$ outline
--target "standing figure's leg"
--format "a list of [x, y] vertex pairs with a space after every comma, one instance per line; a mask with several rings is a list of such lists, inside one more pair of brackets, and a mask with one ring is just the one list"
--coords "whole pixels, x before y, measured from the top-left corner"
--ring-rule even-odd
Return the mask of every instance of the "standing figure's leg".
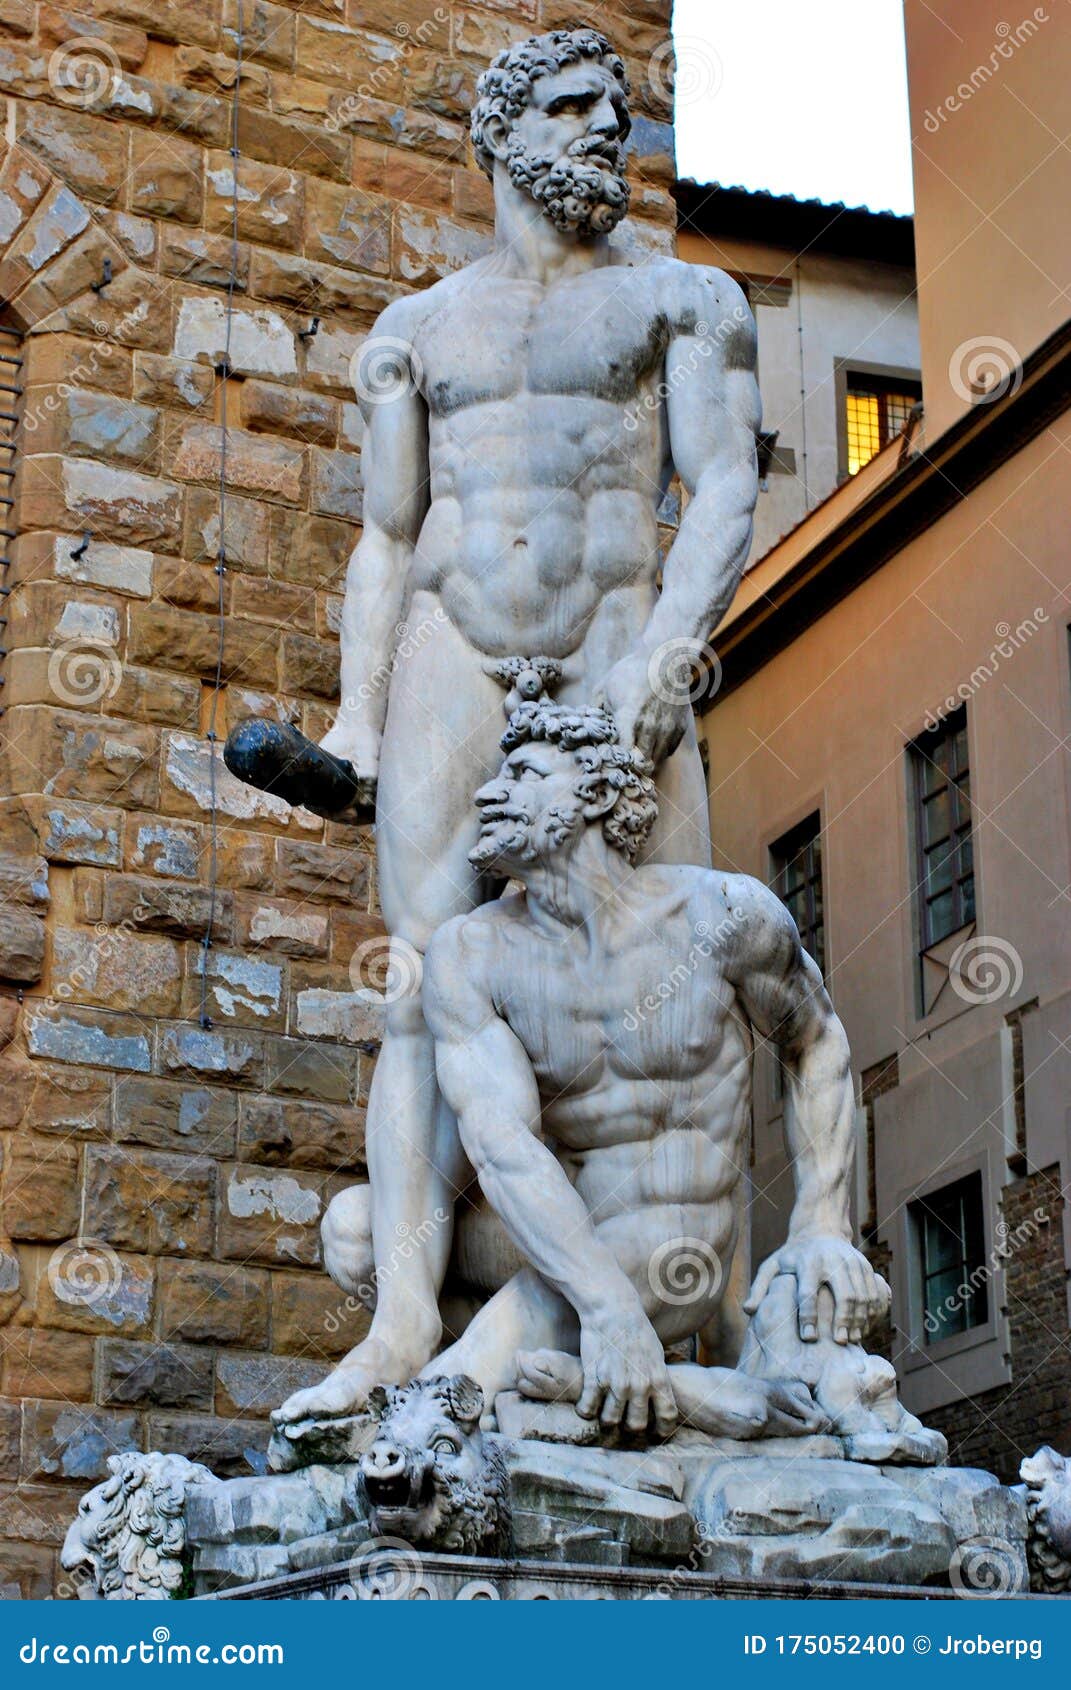
[[379, 783], [376, 835], [380, 900], [391, 941], [385, 1034], [370, 1093], [366, 1128], [377, 1305], [369, 1334], [321, 1384], [295, 1393], [274, 1413], [277, 1423], [356, 1411], [373, 1385], [407, 1382], [435, 1353], [442, 1335], [438, 1299], [451, 1246], [455, 1198], [470, 1178], [453, 1117], [440, 1097], [436, 1080], [433, 1040], [424, 1020], [420, 991], [423, 954], [439, 924], [481, 903], [487, 892], [466, 859], [479, 834], [473, 795], [498, 767], [503, 720], [501, 687], [484, 673], [482, 661], [433, 605], [421, 612], [418, 596], [410, 610], [410, 626], [427, 626], [428, 634], [392, 677]]

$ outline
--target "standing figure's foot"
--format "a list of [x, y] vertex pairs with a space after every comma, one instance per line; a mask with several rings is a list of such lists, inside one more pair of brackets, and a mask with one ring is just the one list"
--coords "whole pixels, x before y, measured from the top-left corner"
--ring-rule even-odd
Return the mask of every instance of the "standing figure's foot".
[[307, 1420], [330, 1419], [359, 1413], [367, 1407], [369, 1395], [374, 1386], [406, 1383], [415, 1370], [400, 1364], [382, 1342], [368, 1339], [348, 1354], [333, 1372], [317, 1384], [294, 1392], [271, 1416], [273, 1423], [282, 1428]]

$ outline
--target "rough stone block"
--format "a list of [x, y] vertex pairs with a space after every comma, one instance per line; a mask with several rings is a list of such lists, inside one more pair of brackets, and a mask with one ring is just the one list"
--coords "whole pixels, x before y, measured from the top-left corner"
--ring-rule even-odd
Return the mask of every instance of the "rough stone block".
[[362, 333], [331, 325], [322, 324], [318, 333], [308, 344], [305, 350], [306, 382], [311, 386], [317, 386], [337, 393], [346, 398], [353, 398], [353, 382], [350, 374], [351, 360], [360, 347], [365, 337]]
[[[71, 1065], [35, 1062], [32, 1071], [32, 1090], [25, 1102], [20, 1124], [25, 1131], [58, 1135], [73, 1144], [82, 1139], [99, 1139], [107, 1134], [110, 1123], [113, 1080], [109, 1073]], [[0, 1087], [0, 1098], [6, 1095]]]
[[160, 1063], [166, 1072], [219, 1076], [226, 1080], [258, 1085], [262, 1080], [264, 1057], [262, 1041], [258, 1035], [184, 1025], [163, 1029], [160, 1039]]
[[349, 1169], [358, 1171], [364, 1168], [364, 1111], [358, 1108], [262, 1096], [242, 1096], [239, 1108], [239, 1154], [244, 1161], [326, 1169], [333, 1172]]
[[[239, 76], [239, 69], [235, 59], [223, 54], [211, 54], [197, 47], [180, 45], [176, 50], [175, 65], [178, 77], [185, 87], [215, 94], [232, 91]], [[271, 84], [268, 72], [261, 66], [249, 63], [243, 56], [240, 77], [243, 98], [252, 98], [269, 105]]]
[[270, 838], [230, 830], [219, 842], [217, 861], [220, 880], [225, 885], [253, 889], [261, 889], [270, 886], [273, 869], [273, 858]]
[[319, 1382], [329, 1370], [329, 1364], [298, 1359], [222, 1354], [218, 1357], [216, 1411], [222, 1415], [249, 1415], [266, 1417], [292, 1392]]
[[328, 947], [329, 917], [325, 912], [303, 909], [296, 905], [268, 899], [251, 902], [240, 898], [235, 902], [239, 942], [278, 951], [290, 956], [303, 957], [326, 957]]
[[453, 203], [455, 212], [459, 217], [476, 220], [492, 221], [494, 213], [493, 188], [478, 167], [469, 166], [462, 169], [455, 169]]
[[338, 436], [339, 408], [336, 401], [321, 394], [258, 380], [249, 380], [242, 384], [240, 392], [241, 417], [244, 427], [256, 432], [271, 432], [290, 436], [297, 441], [333, 446]]
[[[270, 959], [213, 949], [207, 958], [207, 1007], [212, 1021], [278, 1030], [285, 1028], [286, 1003], [284, 967]], [[187, 1014], [194, 1015], [199, 1008], [202, 984], [202, 963], [199, 955], [187, 981], [186, 1001]]]
[[23, 469], [22, 520], [31, 527], [89, 530], [101, 538], [134, 545], [173, 549], [180, 532], [181, 490], [174, 484], [94, 461], [46, 456], [28, 459]]
[[86, 1009], [35, 1008], [27, 1005], [25, 1019], [25, 1034], [29, 1055], [47, 1057], [60, 1061], [148, 1073], [151, 1066], [150, 1039], [143, 1022], [129, 1015], [113, 1014], [103, 1010], [96, 1014]]
[[329, 518], [279, 509], [273, 512], [271, 530], [271, 575], [310, 587], [341, 586], [357, 535], [353, 527], [344, 522]]
[[[39, 855], [25, 855], [3, 852], [0, 856], [0, 897], [11, 903], [43, 911], [49, 906], [48, 865]], [[36, 836], [32, 834], [33, 843], [36, 844]]]
[[149, 471], [155, 469], [158, 452], [159, 412], [125, 398], [83, 390], [71, 389], [57, 396], [57, 404], [48, 414], [35, 442], [42, 451], [68, 452], [75, 456], [108, 460]]
[[24, 1544], [61, 1546], [80, 1499], [80, 1487], [23, 1484], [0, 1494], [0, 1538], [20, 1539]]
[[100, 1344], [100, 1401], [110, 1405], [151, 1404], [155, 1406], [191, 1409], [211, 1408], [213, 1400], [213, 1365], [211, 1353], [191, 1346], [120, 1339], [103, 1339]]
[[40, 1146], [16, 1142], [6, 1157], [3, 1212], [5, 1230], [12, 1239], [43, 1241], [68, 1239], [78, 1230], [80, 1211], [80, 1161], [78, 1148], [59, 1143]]
[[349, 144], [346, 138], [314, 125], [277, 118], [250, 105], [240, 105], [238, 116], [238, 144], [243, 156], [346, 182], [349, 177]]
[[36, 21], [35, 15], [38, 10], [35, 0], [5, 0], [0, 10], [0, 18], [12, 35], [28, 37], [33, 35]]
[[309, 988], [296, 994], [293, 1012], [293, 1031], [306, 1038], [327, 1039], [365, 1047], [381, 1043], [385, 1025], [385, 1010], [383, 1000], [376, 994], [365, 989], [358, 992], [342, 992], [316, 988]]
[[[225, 527], [223, 546], [229, 568], [239, 567], [244, 572], [260, 575], [267, 573], [270, 529], [273, 516], [289, 514], [254, 500], [228, 494], [225, 505]], [[217, 558], [221, 541], [218, 492], [191, 486], [187, 498], [186, 525], [183, 549], [186, 556], [194, 560]]]
[[223, 1478], [237, 1477], [264, 1470], [270, 1431], [268, 1422], [236, 1419], [224, 1420], [207, 1416], [155, 1413], [148, 1418], [148, 1444], [150, 1448], [172, 1451], [209, 1468], [216, 1476]]
[[163, 1080], [131, 1078], [116, 1089], [114, 1108], [114, 1128], [116, 1139], [160, 1150], [229, 1158], [234, 1154], [237, 1105], [235, 1094], [230, 1091]]
[[132, 137], [130, 210], [147, 216], [167, 218], [194, 225], [201, 223], [205, 200], [201, 149], [174, 136], [134, 130]]
[[129, 933], [97, 935], [59, 926], [53, 933], [52, 997], [65, 1001], [93, 1003], [115, 1010], [137, 1009], [145, 1017], [178, 1013], [182, 993], [183, 959], [180, 947], [167, 939], [133, 938]]
[[24, 341], [22, 383], [27, 391], [27, 403], [31, 409], [42, 396], [30, 389], [53, 389], [63, 386], [87, 387], [127, 396], [131, 394], [132, 354], [128, 348], [96, 337], [57, 332], [31, 337]]
[[45, 929], [43, 920], [27, 909], [10, 906], [0, 906], [0, 977], [29, 984], [41, 979], [44, 957]]
[[39, 837], [42, 851], [49, 862], [64, 864], [90, 864], [109, 867], [118, 866], [121, 858], [124, 819], [121, 811], [61, 801], [50, 802], [46, 800], [36, 810]]
[[168, 42], [190, 42], [207, 47], [215, 47], [220, 43], [219, 0], [96, 0], [95, 12], [112, 20], [142, 27], [149, 35]]
[[361, 852], [345, 852], [337, 848], [300, 841], [279, 840], [276, 846], [276, 884], [278, 893], [304, 899], [320, 899], [361, 903], [367, 900], [369, 865], [367, 857]]
[[[293, 250], [300, 246], [304, 222], [305, 198], [303, 177], [295, 172], [246, 158], [239, 163], [237, 185], [239, 235], [250, 241]], [[205, 226], [211, 230], [231, 234], [235, 185], [233, 162], [228, 152], [214, 152], [207, 159], [207, 199], [205, 209]]]
[[318, 1266], [321, 1259], [319, 1225], [323, 1210], [322, 1175], [242, 1166], [224, 1172], [217, 1253], [225, 1259]]
[[[15, 296], [25, 288], [32, 298], [35, 277], [87, 229], [90, 221], [89, 211], [80, 199], [66, 188], [59, 185], [48, 197], [30, 225], [8, 248], [0, 264], [0, 283], [8, 296]], [[40, 409], [34, 405], [24, 422], [28, 433], [40, 419]], [[0, 80], [4, 70], [0, 65]]]
[[8, 712], [6, 719], [8, 734], [18, 741], [18, 754], [3, 757], [9, 792], [39, 791], [46, 780], [51, 796], [116, 804], [126, 808], [155, 808], [158, 792], [158, 735], [150, 728], [125, 723], [122, 728], [90, 720], [75, 713], [39, 706], [21, 706]]
[[135, 216], [123, 210], [105, 214], [105, 222], [124, 252], [134, 263], [151, 269], [155, 267], [157, 226], [151, 219]]
[[312, 474], [310, 496], [313, 511], [321, 515], [340, 517], [353, 522], [360, 522], [363, 510], [363, 477], [360, 457], [352, 452], [339, 450], [331, 451], [313, 449], [311, 456]]
[[81, 543], [77, 536], [61, 535], [55, 538], [53, 569], [58, 580], [100, 588], [112, 592], [148, 599], [152, 592], [153, 553], [136, 548], [91, 541], [81, 557], [75, 558], [71, 555]]
[[207, 404], [213, 394], [215, 383], [213, 372], [208, 367], [186, 360], [147, 352], [136, 354], [133, 385], [135, 398], [157, 406], [164, 405], [196, 409]]
[[129, 136], [99, 118], [74, 110], [38, 104], [33, 109], [32, 122], [27, 122], [20, 138], [23, 144], [31, 148], [60, 179], [91, 200], [105, 204], [114, 203], [126, 178]]
[[0, 1543], [0, 1586], [5, 1598], [20, 1600], [48, 1600], [54, 1595], [55, 1554], [52, 1549], [42, 1546]]
[[401, 289], [383, 277], [316, 262], [280, 252], [259, 249], [254, 253], [250, 278], [250, 291], [258, 297], [278, 301], [299, 311], [350, 316], [370, 325]]
[[309, 184], [309, 210], [306, 252], [309, 257], [331, 264], [382, 275], [390, 274], [391, 204], [386, 200], [376, 199], [356, 188], [338, 186], [332, 182], [312, 179]]
[[333, 701], [339, 696], [339, 650], [337, 645], [298, 633], [285, 633], [282, 640], [279, 666], [280, 684], [285, 692], [296, 694], [307, 694]]
[[204, 845], [202, 829], [193, 825], [184, 825], [169, 821], [131, 820], [131, 839], [128, 844], [128, 867], [170, 878], [199, 879], [201, 872], [201, 855]]
[[337, 1045], [311, 1044], [300, 1038], [283, 1038], [266, 1034], [266, 1085], [268, 1090], [281, 1095], [300, 1096], [324, 1102], [348, 1103], [355, 1097], [358, 1067], [357, 1053]]
[[104, 887], [103, 918], [108, 925], [133, 924], [138, 928], [172, 934], [181, 938], [201, 939], [207, 931], [210, 917], [214, 934], [225, 942], [233, 932], [233, 895], [217, 890], [214, 904], [210, 888], [132, 875], [109, 876]]
[[91, 1146], [86, 1151], [85, 1224], [87, 1231], [113, 1245], [150, 1254], [209, 1255], [211, 1249], [216, 1190], [216, 1164], [201, 1158]]
[[49, 1402], [27, 1402], [24, 1406], [22, 1444], [22, 1470], [24, 1478], [31, 1481], [51, 1478], [84, 1481], [87, 1487], [107, 1476], [108, 1456], [141, 1447], [140, 1426], [136, 1414], [114, 1412], [103, 1409], [87, 1412], [84, 1408]]
[[[293, 65], [296, 24], [294, 12], [269, 0], [245, 0], [242, 19], [243, 56], [247, 55], [255, 62], [287, 70]], [[222, 22], [223, 45], [232, 54], [237, 43], [239, 16], [237, 0], [224, 0]]]
[[21, 1421], [22, 1416], [21, 1403], [0, 1401], [0, 1480], [16, 1480], [19, 1472]]
[[269, 1275], [263, 1271], [234, 1265], [217, 1266], [209, 1263], [181, 1262], [168, 1265], [162, 1277], [162, 1335], [192, 1343], [233, 1344], [250, 1350], [267, 1346], [269, 1322]]
[[272, 1316], [272, 1348], [274, 1353], [293, 1353], [337, 1358], [345, 1354], [366, 1336], [371, 1320], [369, 1312], [322, 1275], [276, 1273], [271, 1274]]
[[[154, 1305], [155, 1273], [153, 1261], [128, 1255], [117, 1257], [101, 1240], [88, 1240], [80, 1247], [72, 1246], [69, 1254], [58, 1255], [51, 1271], [39, 1275], [33, 1318], [39, 1327], [79, 1333], [142, 1336], [150, 1331]], [[63, 1270], [69, 1260], [70, 1271]]]
[[[306, 467], [304, 450], [289, 442], [233, 428], [228, 431], [226, 464], [228, 485], [267, 500], [295, 504], [304, 503]], [[219, 481], [221, 462], [221, 430], [218, 425], [206, 422], [190, 422], [183, 428], [172, 466], [174, 473], [183, 479]]]
[[[219, 658], [219, 619], [160, 604], [134, 606], [130, 617], [129, 652], [133, 659], [152, 665], [193, 671], [213, 683]], [[276, 684], [277, 656], [283, 637], [274, 629], [255, 628], [232, 618], [223, 619], [223, 680], [239, 679], [254, 685], [269, 686]]]
[[[231, 368], [238, 374], [269, 376], [276, 380], [297, 373], [296, 343], [294, 333], [277, 313], [265, 308], [249, 310], [238, 308], [233, 313], [230, 343]], [[173, 349], [177, 357], [207, 362], [214, 367], [219, 363], [227, 347], [227, 322], [225, 302], [211, 298], [184, 298], [180, 304]]]
[[8, 1326], [0, 1330], [0, 1357], [3, 1393], [8, 1397], [58, 1399], [70, 1402], [92, 1400], [94, 1351], [92, 1338], [52, 1329]]
[[108, 713], [132, 721], [142, 721], [170, 726], [197, 725], [201, 694], [200, 684], [177, 675], [138, 666], [128, 661], [124, 666], [119, 687], [107, 705]]
[[[255, 577], [237, 579], [233, 584], [232, 608], [236, 616], [285, 627], [291, 627], [310, 633], [316, 629], [316, 601], [312, 592], [307, 588]], [[280, 706], [277, 700], [267, 697], [261, 708], [273, 717], [279, 716]], [[252, 710], [256, 715], [262, 711]]]
[[236, 256], [227, 237], [165, 227], [161, 232], [160, 269], [163, 274], [195, 285], [215, 287], [229, 290], [233, 262], [238, 291], [246, 291], [249, 279], [250, 257], [248, 247], [241, 243]]
[[72, 289], [63, 277], [50, 272], [49, 282], [58, 290], [61, 286], [69, 302], [53, 318], [55, 326], [86, 337], [105, 337], [124, 347], [166, 351], [169, 347], [172, 319], [172, 290], [169, 282], [146, 276], [145, 270], [129, 267], [113, 275], [113, 280], [102, 293], [93, 292], [89, 284], [98, 278], [104, 256], [111, 258], [115, 272], [118, 261], [125, 264], [120, 247], [109, 241], [106, 251], [93, 252], [85, 249], [86, 236], [72, 249], [82, 261], [95, 261], [95, 272], [78, 277], [85, 290], [71, 298]]
[[487, 229], [469, 227], [451, 218], [415, 209], [401, 208], [398, 213], [394, 234], [393, 266], [395, 274], [409, 285], [423, 287], [487, 254], [491, 245], [491, 237]]

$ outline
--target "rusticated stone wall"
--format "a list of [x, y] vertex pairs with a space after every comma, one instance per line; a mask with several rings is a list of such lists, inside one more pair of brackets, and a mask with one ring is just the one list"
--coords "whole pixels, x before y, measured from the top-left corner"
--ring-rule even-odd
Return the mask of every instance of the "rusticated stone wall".
[[[130, 1446], [175, 1449], [231, 1474], [263, 1455], [269, 1409], [357, 1340], [365, 1327], [320, 1270], [319, 1217], [334, 1191], [363, 1175], [362, 1121], [380, 1021], [374, 993], [383, 962], [372, 837], [257, 796], [215, 766], [217, 886], [210, 950], [203, 949], [211, 902], [213, 706], [218, 737], [242, 714], [279, 714], [318, 737], [335, 697], [341, 581], [361, 522], [361, 423], [349, 380], [350, 358], [383, 305], [487, 249], [491, 193], [469, 157], [465, 121], [478, 69], [511, 38], [561, 24], [602, 23], [628, 55], [638, 117], [632, 147], [636, 253], [673, 246], [672, 136], [666, 90], [669, 0], [487, 0], [481, 5], [429, 0], [244, 0], [236, 159], [231, 154], [238, 0], [86, 0], [76, 7], [0, 0], [0, 97], [6, 106], [0, 184], [0, 431], [0, 464], [6, 546], [0, 799], [0, 1159], [0, 1590], [35, 1597], [58, 1587], [57, 1549], [79, 1494], [104, 1474], [107, 1455]], [[228, 380], [223, 381], [235, 171], [238, 228]], [[226, 528], [220, 532], [221, 426], [226, 406]], [[208, 1029], [200, 1025], [201, 958], [207, 956]]]

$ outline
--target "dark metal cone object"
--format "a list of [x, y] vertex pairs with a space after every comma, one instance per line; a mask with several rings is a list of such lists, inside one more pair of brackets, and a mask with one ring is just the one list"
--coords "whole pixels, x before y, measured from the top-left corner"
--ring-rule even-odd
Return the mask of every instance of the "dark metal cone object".
[[374, 782], [358, 776], [352, 764], [323, 750], [293, 725], [250, 717], [236, 726], [229, 735], [222, 753], [226, 767], [241, 781], [326, 817], [345, 816], [361, 822], [374, 822]]

